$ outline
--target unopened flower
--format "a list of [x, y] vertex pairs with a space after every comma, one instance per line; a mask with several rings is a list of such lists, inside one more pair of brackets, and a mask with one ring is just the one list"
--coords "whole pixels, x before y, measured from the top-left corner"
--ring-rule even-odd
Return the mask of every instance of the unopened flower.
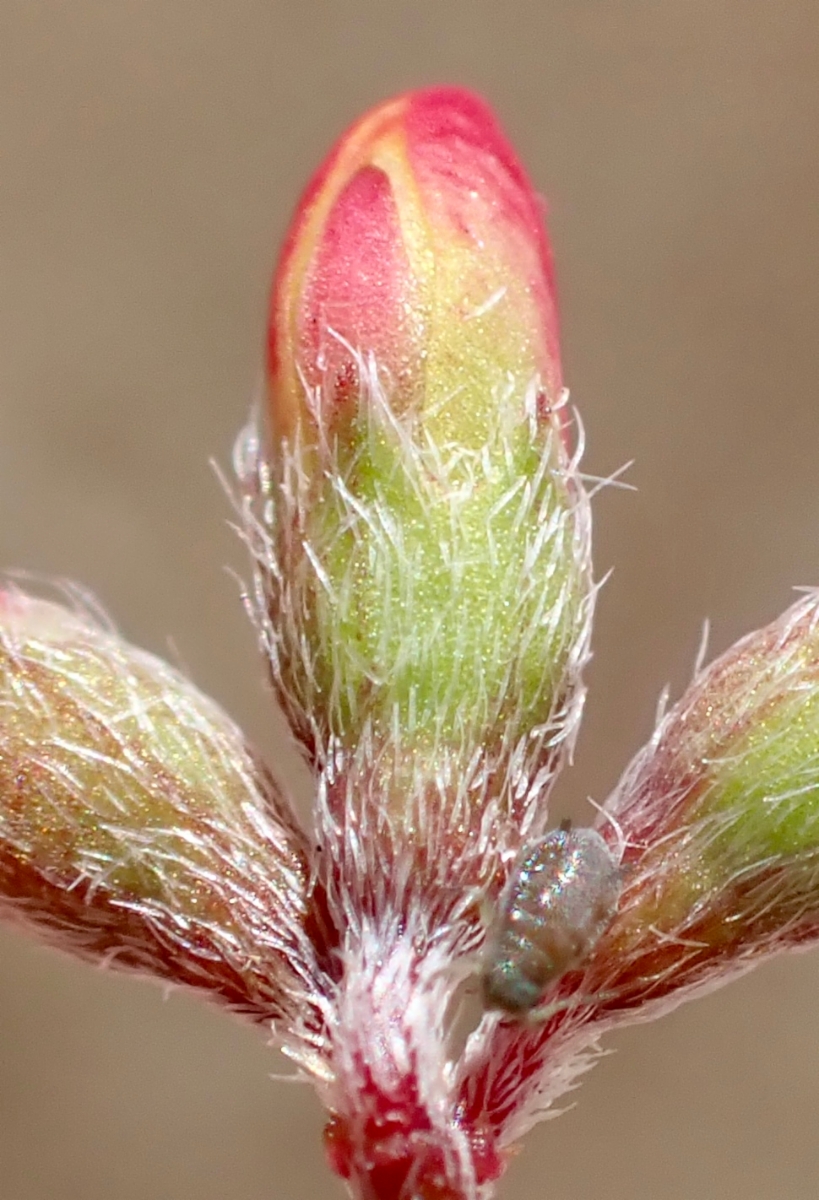
[[591, 605], [587, 507], [567, 449], [551, 258], [537, 197], [493, 115], [481, 99], [461, 90], [446, 88], [404, 94], [372, 111], [345, 133], [305, 193], [291, 227], [275, 280], [270, 313], [269, 391], [273, 465], [268, 553], [263, 555], [269, 643], [280, 698], [295, 731], [320, 763], [333, 743], [350, 752], [369, 736], [375, 756], [396, 739], [422, 773], [439, 776], [453, 752], [461, 764], [478, 753], [482, 772], [499, 782], [511, 768], [520, 781], [554, 765], [576, 724]]
[[278, 436], [291, 438], [304, 420], [330, 429], [347, 419], [360, 400], [360, 363], [370, 359], [397, 415], [413, 410], [430, 438], [480, 450], [503, 419], [519, 425], [521, 400], [535, 378], [541, 415], [559, 403], [562, 388], [551, 258], [540, 205], [523, 168], [488, 106], [477, 96], [456, 88], [437, 88], [400, 95], [367, 113], [341, 137], [304, 193], [280, 258], [272, 293], [269, 352], [271, 411]]
[[672, 999], [729, 972], [745, 969], [762, 956], [812, 940], [819, 935], [819, 598], [813, 592], [769, 626], [742, 639], [700, 675], [660, 725], [650, 745], [631, 764], [604, 811], [623, 837], [625, 892], [619, 915], [600, 950], [600, 969], [606, 973], [604, 1010], [619, 1013]]
[[602, 810], [597, 823], [621, 863], [622, 892], [618, 913], [583, 965], [563, 978], [552, 994], [552, 1015], [541, 1027], [518, 1032], [501, 1026], [478, 1048], [463, 1078], [465, 1111], [480, 1111], [502, 1143], [513, 1142], [586, 1064], [600, 1033], [612, 1026], [656, 1016], [708, 988], [721, 985], [768, 956], [819, 940], [819, 596], [812, 592], [768, 626], [744, 638], [697, 675], [679, 702], [664, 716], [649, 744], [636, 756]]
[[303, 1008], [312, 959], [305, 928], [304, 882], [307, 870], [304, 840], [278, 787], [246, 747], [241, 734], [215, 705], [160, 660], [132, 648], [85, 611], [35, 599], [12, 587], [0, 593], [0, 895], [5, 910], [66, 949], [201, 988], [258, 1020], [311, 1017]]
[[274, 284], [270, 314], [269, 428], [246, 431], [238, 450], [247, 537], [256, 557], [256, 615], [285, 714], [319, 772], [315, 875], [336, 941], [337, 980], [325, 1095], [334, 1117], [327, 1135], [333, 1163], [365, 1195], [467, 1195], [502, 1169], [479, 1124], [460, 1122], [448, 1065], [447, 1014], [466, 965], [481, 944], [480, 894], [497, 895], [526, 834], [543, 827], [549, 785], [573, 743], [583, 698], [582, 680], [594, 597], [590, 566], [588, 505], [572, 454], [560, 366], [550, 252], [537, 196], [491, 112], [479, 98], [447, 87], [407, 94], [381, 105], [345, 133], [305, 193], [288, 236]]

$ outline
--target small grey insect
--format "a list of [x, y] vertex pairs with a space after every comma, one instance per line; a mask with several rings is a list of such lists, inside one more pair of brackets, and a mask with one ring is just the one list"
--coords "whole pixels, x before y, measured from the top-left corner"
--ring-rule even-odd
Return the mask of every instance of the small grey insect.
[[[538, 1019], [538, 1005], [546, 989], [584, 961], [614, 916], [621, 889], [621, 872], [602, 836], [593, 829], [562, 827], [535, 840], [525, 848], [499, 901], [498, 908], [488, 933], [480, 981], [484, 1007], [522, 1018]], [[542, 1016], [552, 1015], [555, 1006], [544, 1008]]]

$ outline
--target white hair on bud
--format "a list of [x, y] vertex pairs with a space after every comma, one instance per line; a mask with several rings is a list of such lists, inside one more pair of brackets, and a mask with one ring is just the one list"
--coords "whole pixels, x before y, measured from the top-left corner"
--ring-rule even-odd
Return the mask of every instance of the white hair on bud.
[[[392, 726], [388, 752], [397, 761], [420, 729], [437, 728], [424, 757], [435, 771], [415, 767], [409, 791], [416, 791], [421, 838], [432, 862], [441, 861], [457, 890], [457, 870], [446, 850], [452, 826], [463, 826], [465, 815], [489, 806], [493, 816], [465, 857], [488, 855], [493, 861], [545, 825], [547, 793], [562, 764], [571, 757], [585, 697], [581, 671], [587, 661], [596, 589], [590, 581], [590, 509], [577, 472], [582, 445], [570, 460], [557, 444], [561, 436], [555, 423], [545, 442], [536, 478], [516, 477], [491, 512], [513, 508], [520, 578], [508, 591], [519, 605], [521, 618], [496, 610], [501, 598], [487, 595], [481, 631], [469, 630], [468, 653], [480, 645], [482, 663], [455, 656], [452, 674], [434, 672], [435, 690], [420, 713], [411, 705]], [[344, 749], [333, 733], [358, 698], [342, 693], [342, 666], [331, 672], [329, 695], [322, 687], [320, 661], [338, 661], [339, 653], [351, 654], [350, 633], [340, 628], [356, 583], [349, 576], [331, 581], [324, 564], [327, 547], [313, 544], [307, 532], [316, 489], [309, 470], [320, 471], [335, 505], [333, 527], [341, 532], [367, 531], [373, 570], [384, 573], [380, 590], [386, 604], [399, 611], [406, 641], [375, 656], [395, 675], [409, 663], [435, 655], [435, 627], [416, 632], [411, 616], [415, 602], [413, 563], [402, 552], [403, 531], [384, 502], [365, 498], [349, 483], [357, 462], [345, 460], [322, 422], [316, 426], [317, 452], [304, 448], [301, 428], [272, 465], [266, 455], [258, 410], [237, 442], [240, 529], [252, 555], [253, 576], [245, 597], [289, 722], [329, 781], [350, 774], [359, 778], [378, 765], [367, 760], [378, 740], [365, 718], [357, 747]], [[509, 459], [502, 430], [491, 452], [437, 444], [390, 406], [375, 362], [357, 354], [363, 407], [379, 433], [391, 438], [397, 472], [424, 512], [447, 504], [449, 534], [439, 553], [451, 572], [450, 604], [458, 605], [457, 580], [475, 535], [468, 525], [471, 501]], [[536, 638], [547, 641], [554, 660], [562, 664], [562, 686], [556, 687], [544, 662], [542, 688], [556, 688], [546, 720], [531, 728], [517, 705], [517, 666], [504, 657], [495, 632], [501, 621], [519, 629], [518, 660], [526, 662]], [[481, 694], [477, 710], [466, 712], [457, 698], [465, 676], [499, 676], [503, 681], [495, 694]], [[422, 798], [424, 787], [448, 797], [448, 822], [432, 822]], [[366, 822], [389, 819], [353, 798], [359, 840], [369, 852]], [[326, 622], [315, 623], [305, 610], [305, 595], [324, 595]], [[485, 747], [484, 730], [504, 727], [494, 751]], [[498, 556], [490, 514], [486, 532], [486, 554]], [[547, 475], [566, 491], [568, 503], [556, 503]], [[321, 412], [321, 396], [309, 395], [308, 409]], [[549, 585], [556, 572], [562, 574], [555, 596]], [[452, 727], [440, 728], [440, 712], [450, 721]], [[381, 872], [377, 862], [368, 873], [376, 880]], [[327, 824], [319, 799], [319, 826]], [[498, 410], [510, 410], [508, 396]], [[526, 392], [537, 395], [537, 380]], [[393, 879], [388, 888], [397, 903]], [[371, 675], [373, 689], [383, 682]]]
[[[616, 846], [624, 862], [622, 895], [609, 949], [606, 934], [570, 986], [558, 992], [554, 1017], [542, 1028], [525, 1029], [517, 1036], [502, 1023], [472, 1035], [461, 1070], [467, 1103], [478, 1096], [501, 1128], [503, 1144], [512, 1143], [551, 1110], [551, 1105], [591, 1063], [598, 1038], [612, 1028], [649, 1021], [726, 984], [775, 954], [809, 948], [819, 940], [819, 734], [808, 738], [797, 764], [793, 762], [794, 734], [809, 718], [813, 730], [819, 693], [819, 592], [812, 591], [766, 628], [749, 634], [704, 668], [699, 650], [694, 678], [680, 700], [667, 711], [661, 702], [656, 730], [631, 762], [599, 814], [597, 826]], [[739, 787], [720, 802], [718, 790], [744, 762], [750, 734], [770, 765], [758, 800]], [[710, 917], [741, 933], [732, 945], [713, 944], [702, 935]], [[642, 914], [645, 896], [661, 898], [670, 879], [673, 898], [653, 922]], [[778, 844], [775, 837], [798, 811], [801, 822], [797, 842]], [[764, 821], [768, 839], [757, 842], [744, 826], [746, 821]], [[673, 884], [681, 870], [689, 886], [687, 902]], [[758, 802], [764, 806], [756, 815], [748, 807]]]
[[[591, 581], [591, 514], [578, 466], [584, 443], [579, 422], [577, 452], [567, 455], [559, 428], [569, 397], [564, 392], [546, 431], [537, 409], [538, 382], [534, 379], [523, 398], [503, 393], [493, 445], [475, 449], [435, 442], [411, 414], [398, 414], [390, 403], [377, 362], [348, 348], [360, 375], [359, 409], [367, 414], [371, 437], [390, 442], [392, 470], [430, 528], [442, 529], [439, 554], [449, 579], [442, 603], [458, 606], [458, 580], [474, 547], [472, 499], [508, 475], [488, 516], [481, 552], [505, 562], [512, 544], [519, 574], [503, 597], [487, 594], [478, 632], [471, 628], [452, 658], [452, 672], [434, 672], [434, 694], [393, 713], [386, 738], [366, 714], [354, 745], [339, 734], [358, 697], [342, 692], [345, 673], [338, 655], [352, 653], [350, 629], [341, 628], [357, 584], [350, 574], [331, 577], [324, 563], [331, 546], [313, 540], [316, 472], [320, 472], [323, 505], [332, 505], [332, 528], [337, 535], [366, 536], [383, 603], [400, 613], [404, 642], [382, 646], [374, 657], [393, 673], [435, 654], [436, 620], [425, 613], [413, 623], [416, 581], [401, 522], [377, 491], [365, 497], [353, 481], [357, 464], [320, 418], [326, 399], [304, 387], [312, 444], [306, 447], [303, 425], [270, 461], [259, 407], [239, 437], [235, 454], [240, 532], [250, 551], [253, 571], [245, 598], [288, 720], [318, 769], [315, 875], [325, 890], [332, 924], [339, 931], [338, 982], [327, 994], [328, 1046], [314, 1074], [328, 1106], [364, 1131], [374, 1071], [382, 1100], [413, 1073], [429, 1126], [466, 1198], [478, 1197], [469, 1151], [454, 1115], [462, 1082], [450, 1054], [448, 1019], [465, 964], [476, 959], [484, 938], [475, 890], [496, 892], [524, 839], [543, 830], [550, 784], [572, 752], [585, 698], [583, 681], [597, 589]], [[506, 623], [515, 628], [521, 663], [545, 643], [562, 672], [559, 685], [544, 660], [541, 697], [554, 688], [546, 717], [533, 727], [521, 707], [516, 664], [508, 659], [495, 631]], [[515, 474], [509, 415], [517, 405], [541, 454], [534, 475]], [[463, 678], [501, 678], [497, 692], [478, 694], [477, 708], [468, 712], [458, 703]], [[509, 544], [497, 542], [493, 521], [512, 514]], [[435, 730], [420, 757], [412, 751], [419, 732]], [[312, 619], [315, 596], [323, 597], [323, 624]], [[490, 747], [482, 731], [500, 726], [504, 731]], [[376, 691], [382, 684], [369, 661], [365, 668]], [[521, 616], [497, 609], [511, 597]], [[322, 666], [334, 662], [328, 691]], [[481, 662], [465, 657], [481, 646]], [[445, 504], [449, 519], [433, 521]]]
[[[496, 791], [514, 811], [514, 842], [545, 824], [545, 798], [558, 769], [571, 756], [585, 697], [581, 671], [587, 661], [596, 589], [590, 581], [590, 508], [577, 470], [582, 444], [570, 460], [561, 446], [556, 414], [550, 435], [536, 431], [533, 408], [530, 432], [544, 443], [536, 476], [512, 478], [490, 511], [481, 549], [492, 561], [507, 549], [497, 543], [492, 518], [511, 511], [519, 577], [500, 598], [487, 594], [479, 631], [472, 628], [448, 660], [452, 672], [428, 670], [435, 683], [432, 695], [410, 700], [395, 734], [409, 744], [420, 730], [437, 729], [426, 754], [448, 777], [473, 762], [470, 804], [481, 806], [480, 789], [500, 770], [505, 781]], [[316, 542], [310, 518], [316, 503], [316, 472], [322, 476], [322, 505], [333, 505], [330, 537], [365, 535], [386, 611], [385, 637], [400, 625], [404, 642], [380, 646], [361, 664], [375, 692], [386, 682], [377, 675], [379, 661], [392, 678], [419, 661], [426, 667], [436, 660], [438, 628], [425, 612], [416, 624], [411, 617], [417, 602], [414, 561], [404, 551], [404, 530], [378, 492], [367, 498], [350, 482], [359, 462], [343, 452], [323, 421], [311, 432], [318, 446], [305, 447], [302, 426], [270, 463], [258, 409], [236, 443], [240, 532], [252, 553], [253, 575], [245, 597], [289, 723], [319, 767], [339, 762], [337, 731], [344, 728], [344, 714], [361, 705], [360, 698], [344, 691], [347, 674], [339, 656], [354, 657], [348, 622], [357, 582], [349, 575], [331, 577], [325, 563], [330, 546]], [[376, 362], [347, 348], [357, 361], [361, 391], [358, 407], [368, 414], [373, 437], [390, 439], [391, 469], [433, 529], [446, 526], [438, 548], [446, 577], [441, 604], [459, 608], [458, 580], [475, 548], [471, 502], [509, 471], [512, 449], [501, 420], [492, 449], [436, 444], [410, 415], [399, 416], [389, 402]], [[562, 687], [557, 685], [543, 663], [542, 696], [555, 689], [547, 717], [532, 728], [517, 702], [518, 664], [509, 661], [496, 631], [503, 625], [520, 631], [516, 660], [527, 663], [534, 646], [548, 645], [553, 662], [562, 664]], [[483, 693], [469, 712], [458, 702], [463, 678], [501, 679], [494, 694]], [[485, 751], [484, 731], [505, 728], [496, 751]], [[310, 392], [305, 405], [315, 415], [322, 411], [322, 396]], [[304, 608], [307, 599], [323, 603], [320, 622]], [[521, 618], [497, 606], [512, 596]], [[323, 666], [335, 662], [327, 692]], [[506, 414], [513, 405], [507, 396], [497, 409]], [[438, 624], [457, 621], [444, 609]], [[555, 487], [565, 491], [565, 502], [556, 502]], [[441, 505], [447, 505], [448, 521], [440, 521]], [[400, 620], [390, 624], [389, 606]], [[536, 379], [526, 393], [537, 395]]]
[[317, 972], [312, 945], [304, 927], [304, 842], [285, 795], [222, 710], [164, 662], [123, 642], [83, 592], [63, 585], [58, 589], [71, 607], [32, 597], [10, 582], [0, 592], [0, 912], [58, 947], [105, 965], [147, 973], [198, 988], [257, 1021], [274, 1022], [283, 1039], [296, 1046], [316, 1040], [319, 1025]]

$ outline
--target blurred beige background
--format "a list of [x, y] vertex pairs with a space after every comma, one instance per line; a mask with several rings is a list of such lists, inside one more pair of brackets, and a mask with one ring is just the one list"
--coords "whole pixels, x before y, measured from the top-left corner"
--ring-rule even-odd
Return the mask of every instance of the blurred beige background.
[[[131, 639], [181, 660], [279, 762], [282, 728], [272, 718], [250, 632], [224, 565], [243, 563], [208, 456], [225, 462], [257, 381], [267, 284], [275, 251], [302, 183], [348, 120], [390, 92], [430, 82], [461, 81], [489, 95], [549, 201], [560, 283], [567, 375], [589, 431], [588, 470], [606, 474], [634, 456], [638, 495], [610, 491], [596, 502], [597, 572], [617, 566], [600, 602], [591, 696], [577, 764], [560, 786], [559, 811], [580, 815], [586, 794], [602, 799], [649, 730], [658, 690], [669, 679], [677, 692], [691, 669], [704, 616], [711, 616], [713, 651], [785, 608], [792, 584], [819, 584], [819, 406], [816, 401], [819, 306], [819, 10], [814, 0], [623, 0], [324, 0], [0, 0], [0, 563], [81, 580], [95, 591]], [[325, 1170], [318, 1144], [321, 1116], [309, 1090], [269, 1080], [283, 1065], [256, 1033], [188, 998], [80, 967], [5, 933], [0, 941], [0, 1200], [290, 1200], [342, 1194]], [[655, 1025], [622, 1033], [577, 1096], [578, 1108], [535, 1132], [505, 1183], [508, 1200], [807, 1200], [819, 1194], [819, 953], [776, 963]]]

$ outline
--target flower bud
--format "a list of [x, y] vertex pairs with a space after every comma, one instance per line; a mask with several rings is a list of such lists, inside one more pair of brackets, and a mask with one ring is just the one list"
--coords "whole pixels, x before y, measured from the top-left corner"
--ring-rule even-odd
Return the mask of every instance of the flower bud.
[[332, 742], [349, 750], [371, 736], [375, 754], [388, 740], [436, 765], [451, 750], [465, 764], [479, 751], [501, 777], [514, 759], [517, 779], [531, 780], [569, 739], [579, 707], [579, 671], [585, 656], [591, 606], [587, 506], [566, 450], [550, 253], [537, 196], [486, 104], [455, 88], [400, 95], [366, 115], [343, 136], [308, 189], [292, 224], [274, 284], [270, 321], [269, 389], [274, 461], [268, 543], [259, 556], [265, 581], [267, 634], [279, 695], [294, 731], [320, 761]]
[[661, 721], [650, 743], [635, 757], [601, 812], [599, 828], [621, 860], [622, 890], [618, 912], [584, 964], [565, 974], [544, 1001], [544, 1021], [528, 1027], [499, 1022], [462, 1066], [462, 1108], [467, 1120], [481, 1116], [501, 1146], [513, 1144], [589, 1065], [597, 1038], [610, 1026], [654, 1017], [702, 990], [722, 984], [771, 954], [819, 941], [819, 595], [814, 592], [769, 626], [744, 638], [697, 675], [679, 702]]
[[558, 405], [561, 381], [551, 260], [539, 203], [520, 164], [486, 103], [462, 89], [440, 88], [401, 95], [365, 115], [342, 137], [304, 193], [280, 260], [272, 296], [269, 354], [272, 413], [278, 433], [290, 437], [307, 409], [316, 421], [332, 423], [337, 411], [358, 401], [360, 363], [371, 355], [395, 411], [417, 410], [431, 436], [453, 438], [460, 444], [480, 449], [497, 425], [499, 394], [508, 391], [515, 406], [535, 377], [540, 381], [540, 405]]
[[247, 749], [239, 732], [218, 708], [160, 660], [132, 648], [84, 614], [13, 591], [0, 592], [0, 900], [5, 916], [17, 917], [58, 944], [84, 956], [202, 988], [260, 1020], [294, 1014], [303, 1007], [310, 957], [304, 930], [305, 849], [288, 808], [274, 784]]
[[620, 828], [624, 842], [624, 895], [619, 915], [599, 950], [600, 960], [594, 970], [607, 974], [605, 1012], [616, 1013], [716, 980], [769, 954], [819, 937], [819, 597], [811, 593], [771, 625], [744, 638], [697, 677], [679, 703], [662, 721], [651, 743], [631, 764], [604, 812]]

